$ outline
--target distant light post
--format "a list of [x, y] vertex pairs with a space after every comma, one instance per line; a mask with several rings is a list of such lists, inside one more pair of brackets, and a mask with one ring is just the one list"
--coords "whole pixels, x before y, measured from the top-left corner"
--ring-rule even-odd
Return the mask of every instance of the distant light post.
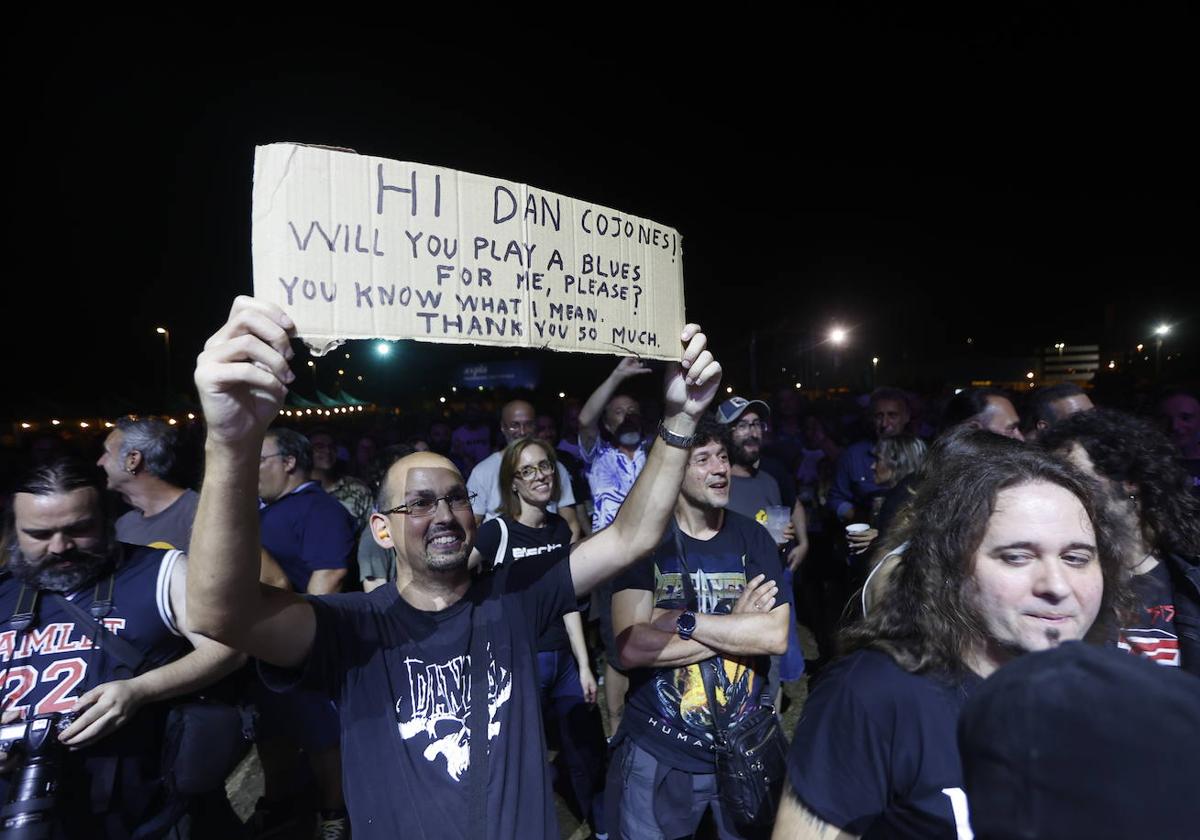
[[168, 329], [159, 325], [156, 329], [156, 333], [162, 335], [164, 339], [166, 365], [165, 374], [165, 393], [164, 410], [169, 410], [172, 386], [171, 377], [170, 344], [170, 333]]
[[1166, 324], [1160, 324], [1154, 328], [1154, 332], [1156, 339], [1156, 355], [1155, 359], [1156, 363], [1155, 372], [1156, 378], [1161, 377], [1161, 354], [1164, 337], [1170, 332], [1170, 326]]
[[830, 330], [828, 334], [828, 339], [833, 348], [832, 352], [834, 376], [836, 377], [839, 369], [840, 355], [839, 351], [842, 346], [846, 344], [848, 337], [848, 331], [844, 328], [835, 324]]

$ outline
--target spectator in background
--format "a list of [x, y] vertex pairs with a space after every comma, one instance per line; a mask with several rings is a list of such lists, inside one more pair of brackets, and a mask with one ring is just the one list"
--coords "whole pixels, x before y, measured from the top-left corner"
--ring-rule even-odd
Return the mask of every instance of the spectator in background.
[[1170, 441], [1147, 420], [1112, 410], [1098, 409], [1069, 417], [1045, 432], [1042, 444], [1073, 462], [1079, 469], [1097, 481], [1111, 516], [1123, 524], [1128, 538], [1122, 545], [1126, 566], [1131, 572], [1140, 607], [1134, 624], [1123, 627], [1118, 646], [1164, 665], [1180, 666], [1200, 676], [1200, 503], [1189, 491], [1188, 477], [1176, 461]]
[[323, 427], [311, 430], [308, 436], [312, 450], [313, 465], [311, 477], [318, 482], [323, 490], [342, 504], [353, 518], [355, 533], [361, 533], [371, 512], [371, 495], [368, 485], [363, 481], [343, 473], [336, 442], [331, 432]]
[[869, 514], [871, 499], [881, 491], [872, 478], [873, 449], [876, 441], [906, 432], [910, 421], [910, 412], [904, 392], [894, 388], [880, 387], [870, 395], [869, 409], [874, 431], [874, 439], [857, 441], [841, 452], [835, 470], [834, 481], [829, 493], [828, 506], [841, 522], [855, 522]]
[[1027, 395], [1021, 417], [1022, 423], [1021, 427], [1024, 439], [1029, 442], [1036, 442], [1045, 431], [1057, 422], [1077, 412], [1090, 410], [1095, 407], [1089, 396], [1076, 384], [1069, 382], [1059, 383], [1035, 389]]
[[157, 418], [120, 418], [104, 442], [104, 451], [97, 463], [106, 473], [108, 489], [119, 494], [134, 509], [119, 517], [115, 526], [117, 539], [125, 543], [187, 551], [199, 496], [194, 490], [178, 486], [170, 481], [176, 460], [177, 434], [171, 426]]
[[1178, 389], [1174, 389], [1163, 394], [1158, 403], [1158, 411], [1164, 425], [1165, 430], [1172, 442], [1177, 448], [1182, 465], [1192, 478], [1192, 493], [1200, 497], [1200, 402], [1194, 392]]
[[1010, 399], [1004, 392], [994, 388], [965, 388], [958, 393], [947, 403], [942, 416], [942, 431], [961, 425], [979, 428], [1020, 441], [1025, 440], [1020, 428], [1020, 419]]
[[[503, 456], [501, 451], [490, 454], [477, 464], [468, 477], [467, 485], [469, 490], [476, 495], [472, 505], [478, 525], [500, 515], [504, 493], [499, 480], [499, 474]], [[535, 427], [535, 409], [528, 401], [514, 399], [503, 406], [500, 413], [501, 432], [508, 443], [533, 434]], [[576, 502], [571, 486], [570, 477], [563, 465], [557, 464], [556, 468], [561, 492], [558, 499], [549, 503], [549, 510], [562, 516], [570, 528], [574, 539], [578, 540], [582, 535], [575, 508]]]
[[487, 424], [484, 420], [484, 414], [478, 402], [472, 401], [467, 403], [462, 423], [453, 430], [451, 447], [452, 459], [458, 463], [459, 459], [466, 468], [464, 475], [469, 473], [479, 463], [488, 457], [492, 451], [492, 436]]
[[[592, 502], [592, 531], [596, 533], [611, 524], [645, 464], [649, 442], [645, 440], [640, 403], [629, 395], [618, 393], [627, 381], [650, 372], [636, 357], [625, 357], [619, 362], [610, 374], [587, 399], [579, 413], [579, 445], [586, 467]], [[621, 724], [628, 679], [621, 666], [613, 632], [611, 606], [613, 583], [605, 582], [592, 593], [592, 614], [597, 622], [605, 653], [606, 662], [604, 683], [610, 733], [615, 733]]]

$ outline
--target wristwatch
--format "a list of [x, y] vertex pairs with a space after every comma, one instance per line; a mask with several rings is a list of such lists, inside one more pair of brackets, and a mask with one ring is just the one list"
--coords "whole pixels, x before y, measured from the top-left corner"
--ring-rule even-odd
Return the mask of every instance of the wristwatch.
[[686, 436], [678, 434], [666, 428], [664, 424], [660, 421], [657, 431], [658, 436], [667, 444], [673, 447], [684, 449], [690, 449], [694, 446], [695, 435]]
[[679, 637], [684, 640], [690, 640], [696, 628], [696, 616], [694, 612], [690, 610], [686, 610], [681, 613], [676, 622], [677, 630]]

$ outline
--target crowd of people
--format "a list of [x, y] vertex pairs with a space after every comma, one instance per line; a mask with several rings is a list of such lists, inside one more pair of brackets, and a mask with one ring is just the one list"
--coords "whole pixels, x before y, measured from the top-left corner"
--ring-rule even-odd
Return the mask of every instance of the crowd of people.
[[[41, 436], [6, 482], [0, 673], [4, 719], [0, 831], [46, 824], [67, 837], [559, 837], [555, 791], [597, 838], [1106, 837], [1192, 837], [1200, 828], [1195, 786], [1200, 753], [1200, 403], [1185, 389], [1161, 393], [1153, 418], [1094, 403], [1087, 391], [1066, 382], [1016, 396], [991, 388], [965, 388], [940, 404], [884, 386], [852, 403], [806, 401], [797, 393], [730, 395], [704, 333], [689, 324], [657, 395], [649, 365], [622, 358], [584, 402], [537, 405], [526, 396], [415, 421], [301, 425], [282, 415], [293, 354], [289, 316], [265, 302], [240, 297], [196, 364], [204, 428], [187, 432], [150, 417], [122, 419], [98, 441]], [[783, 764], [753, 816], [732, 797], [721, 759], [727, 737], [783, 710], [787, 684], [807, 676], [810, 688]], [[222, 782], [245, 752], [252, 729], [265, 791], [245, 824], [232, 813]], [[816, 641], [806, 661], [800, 627]]]

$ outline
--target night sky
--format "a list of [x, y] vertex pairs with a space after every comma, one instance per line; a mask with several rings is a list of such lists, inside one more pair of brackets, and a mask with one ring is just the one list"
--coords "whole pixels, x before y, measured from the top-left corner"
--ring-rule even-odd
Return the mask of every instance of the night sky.
[[[845, 3], [773, 18], [756, 6], [746, 22], [698, 18], [652, 27], [642, 18], [568, 27], [479, 25], [458, 36], [449, 24], [335, 8], [315, 17], [281, 7], [275, 15], [134, 17], [26, 12], [9, 21], [5, 37], [10, 171], [5, 415], [159, 409], [164, 365], [160, 323], [171, 329], [173, 385], [184, 392], [202, 340], [220, 324], [234, 294], [250, 291], [250, 188], [254, 145], [277, 141], [318, 143], [505, 178], [620, 209], [675, 227], [684, 235], [688, 317], [706, 325], [736, 384], [746, 384], [749, 331], [759, 329], [772, 371], [836, 319], [854, 329], [846, 366], [869, 358], [939, 359], [965, 352], [1022, 356], [1060, 340], [1131, 348], [1162, 318], [1175, 325], [1166, 352], [1183, 354], [1169, 370], [1176, 379], [1196, 375], [1200, 343], [1197, 249], [1194, 18], [1181, 3], [1138, 6], [994, 7], [995, 17], [916, 16]], [[427, 393], [440, 387], [456, 361], [513, 357], [512, 352], [408, 344], [399, 357], [410, 373], [367, 378]], [[612, 362], [601, 357], [568, 368], [561, 359], [546, 361], [546, 385], [586, 393]]]

